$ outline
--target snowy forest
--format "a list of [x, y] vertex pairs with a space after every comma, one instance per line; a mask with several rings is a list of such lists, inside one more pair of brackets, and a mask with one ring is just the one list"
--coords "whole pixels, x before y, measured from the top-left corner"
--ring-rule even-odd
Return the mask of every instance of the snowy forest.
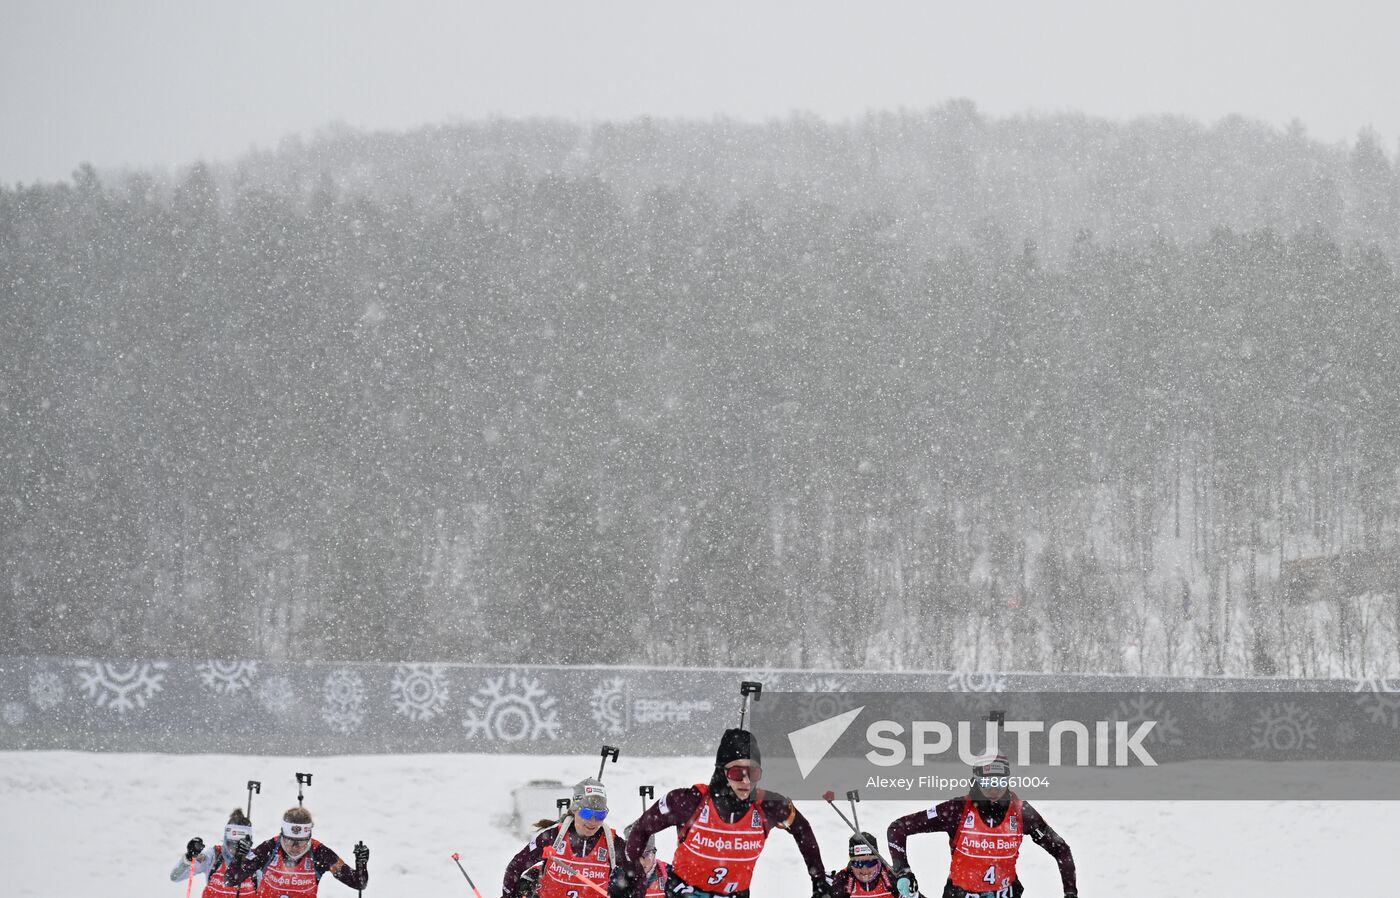
[[1115, 123], [1074, 115], [992, 118], [960, 103], [839, 123], [801, 116], [761, 123], [640, 120], [622, 123], [498, 120], [378, 134], [337, 127], [229, 162], [166, 173], [76, 171], [71, 182], [0, 187], [0, 654], [1018, 671], [1307, 676], [1400, 675], [1400, 180], [1390, 152], [1368, 132], [1344, 147], [1234, 117], [1209, 126], [1177, 117]]

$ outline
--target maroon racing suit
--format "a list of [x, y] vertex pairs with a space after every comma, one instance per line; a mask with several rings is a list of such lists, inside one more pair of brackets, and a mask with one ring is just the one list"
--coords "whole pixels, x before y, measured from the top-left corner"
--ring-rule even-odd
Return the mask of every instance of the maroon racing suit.
[[[645, 884], [639, 867], [641, 853], [652, 836], [668, 827], [687, 827], [710, 799], [705, 790], [698, 786], [673, 789], [645, 811], [632, 827], [623, 852], [623, 863], [633, 876], [633, 882], [643, 888]], [[809, 823], [786, 797], [773, 793], [764, 793], [761, 803], [748, 803], [737, 812], [726, 815], [726, 823], [734, 823], [757, 807], [761, 812], [765, 835], [775, 827], [786, 829], [796, 841], [810, 878], [826, 878], [819, 847]], [[687, 883], [704, 894], [706, 883]], [[673, 860], [670, 875], [676, 876]], [[745, 888], [739, 895], [748, 894]]]
[[[975, 789], [971, 793], [942, 802], [928, 809], [897, 818], [887, 829], [887, 839], [893, 867], [898, 870], [908, 866], [906, 843], [908, 836], [919, 833], [940, 832], [947, 833], [952, 846], [962, 823], [963, 811], [970, 798], [982, 820], [993, 826], [998, 825], [1017, 796], [1009, 791], [1000, 801], [992, 802]], [[1064, 893], [1077, 893], [1075, 865], [1069, 845], [1046, 822], [1028, 801], [1020, 800], [1024, 833], [1057, 861]], [[945, 885], [943, 895], [963, 896], [964, 891], [955, 888], [950, 880]], [[1013, 885], [1015, 895], [1020, 895], [1023, 888], [1018, 879]]]
[[368, 886], [368, 872], [359, 877], [355, 868], [345, 863], [332, 849], [313, 839], [307, 852], [294, 862], [282, 849], [279, 836], [259, 844], [240, 862], [229, 864], [228, 881], [230, 885], [236, 885], [254, 874], [261, 874], [262, 878], [255, 898], [281, 898], [284, 894], [316, 895], [321, 877], [328, 872], [350, 888], [363, 889]]
[[[505, 872], [502, 887], [502, 896], [511, 896], [516, 892], [522, 874], [545, 859], [545, 849], [551, 847], [558, 836], [560, 824], [556, 824], [538, 832], [510, 861]], [[586, 838], [571, 826], [568, 835], [568, 852], [574, 856], [597, 855], [599, 849], [606, 851], [607, 842], [605, 834], [607, 827], [602, 827], [592, 836]], [[580, 886], [580, 893], [594, 895], [598, 893], [585, 886]], [[615, 846], [620, 852], [622, 844], [614, 832]], [[546, 883], [543, 869], [539, 881], [540, 888]], [[603, 857], [611, 865], [615, 865], [617, 860]], [[600, 885], [605, 892], [607, 883], [604, 879]]]

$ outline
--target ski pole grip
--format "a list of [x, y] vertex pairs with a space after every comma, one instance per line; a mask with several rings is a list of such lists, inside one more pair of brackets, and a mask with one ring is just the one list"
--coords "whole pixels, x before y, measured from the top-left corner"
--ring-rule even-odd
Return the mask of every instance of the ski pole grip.
[[299, 785], [306, 785], [308, 786], [312, 784], [312, 774], [308, 773], [297, 772], [295, 775]]
[[741, 696], [746, 697], [752, 695], [755, 701], [760, 700], [763, 686], [761, 682], [751, 681], [742, 681], [740, 690]]

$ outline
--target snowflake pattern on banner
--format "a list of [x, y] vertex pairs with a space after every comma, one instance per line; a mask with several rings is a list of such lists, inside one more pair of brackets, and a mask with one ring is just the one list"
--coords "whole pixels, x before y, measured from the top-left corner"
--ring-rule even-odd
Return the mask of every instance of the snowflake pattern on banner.
[[613, 677], [593, 689], [590, 699], [590, 713], [594, 722], [598, 724], [600, 731], [607, 735], [621, 735], [626, 731], [628, 702], [626, 681], [621, 677]]
[[1388, 726], [1393, 729], [1400, 729], [1400, 679], [1378, 678], [1365, 678], [1358, 680], [1354, 690], [1357, 694], [1357, 703], [1366, 713], [1372, 723]]
[[297, 705], [297, 696], [295, 690], [290, 680], [284, 676], [273, 676], [260, 681], [256, 691], [258, 700], [264, 709], [279, 716], [289, 714]]
[[348, 668], [340, 668], [327, 675], [323, 688], [324, 701], [320, 714], [323, 721], [334, 731], [344, 735], [355, 732], [363, 722], [365, 690], [363, 679], [358, 673]]
[[1294, 702], [1276, 702], [1259, 713], [1251, 727], [1250, 735], [1252, 747], [1258, 751], [1292, 752], [1313, 750], [1316, 746], [1316, 726], [1310, 714]]
[[449, 699], [450, 689], [446, 673], [447, 665], [435, 664], [407, 664], [396, 667], [391, 687], [391, 699], [397, 713], [415, 721], [426, 721], [442, 713]]
[[1001, 675], [991, 672], [958, 671], [950, 675], [947, 680], [946, 687], [948, 691], [961, 692], [1002, 692], [1006, 690], [1006, 681]]
[[1178, 746], [1184, 744], [1179, 719], [1159, 700], [1142, 694], [1119, 702], [1116, 710], [1110, 720], [1127, 724], [1130, 732], [1135, 732], [1137, 724], [1155, 721], [1155, 725], [1141, 738], [1141, 745], [1156, 745]]
[[77, 670], [76, 681], [79, 688], [95, 701], [96, 707], [105, 707], [122, 715], [135, 708], [145, 708], [148, 701], [163, 689], [164, 671], [169, 667], [166, 662], [111, 664], [85, 660], [76, 662]]
[[1217, 724], [1224, 724], [1234, 719], [1237, 713], [1237, 704], [1234, 698], [1226, 693], [1208, 693], [1201, 699], [1202, 707], [1208, 720]]
[[40, 710], [49, 710], [60, 704], [66, 696], [66, 691], [62, 677], [58, 674], [49, 670], [42, 670], [35, 673], [31, 678], [29, 684], [29, 694], [31, 702]]
[[799, 719], [806, 725], [817, 723], [854, 709], [857, 705], [844, 691], [836, 690], [825, 691], [811, 690], [804, 690], [804, 694], [798, 697]]
[[10, 701], [12, 702], [6, 702], [0, 710], [0, 717], [6, 725], [13, 727], [17, 727], [21, 725], [25, 722], [27, 715], [27, 711], [24, 705], [19, 702]]
[[219, 695], [232, 695], [249, 688], [257, 673], [258, 661], [224, 661], [210, 660], [197, 665], [196, 669], [206, 688]]
[[508, 742], [559, 738], [559, 721], [554, 706], [557, 700], [539, 687], [538, 681], [513, 671], [506, 675], [492, 678], [468, 701], [473, 706], [462, 723], [470, 738], [482, 737]]

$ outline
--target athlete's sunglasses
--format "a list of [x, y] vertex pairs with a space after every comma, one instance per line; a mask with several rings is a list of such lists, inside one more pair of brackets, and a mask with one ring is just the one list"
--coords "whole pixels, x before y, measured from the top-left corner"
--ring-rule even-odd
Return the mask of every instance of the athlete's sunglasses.
[[876, 859], [863, 859], [861, 860], [851, 860], [850, 865], [852, 868], [867, 869], [875, 867], [879, 865], [880, 861]]
[[608, 814], [607, 809], [598, 810], [586, 808], [579, 808], [577, 812], [577, 817], [582, 820], [587, 821], [604, 821]]
[[746, 778], [752, 783], [756, 783], [760, 781], [762, 777], [762, 772], [761, 767], [755, 766], [737, 766], [726, 768], [725, 773], [727, 779], [732, 782], [739, 782]]

